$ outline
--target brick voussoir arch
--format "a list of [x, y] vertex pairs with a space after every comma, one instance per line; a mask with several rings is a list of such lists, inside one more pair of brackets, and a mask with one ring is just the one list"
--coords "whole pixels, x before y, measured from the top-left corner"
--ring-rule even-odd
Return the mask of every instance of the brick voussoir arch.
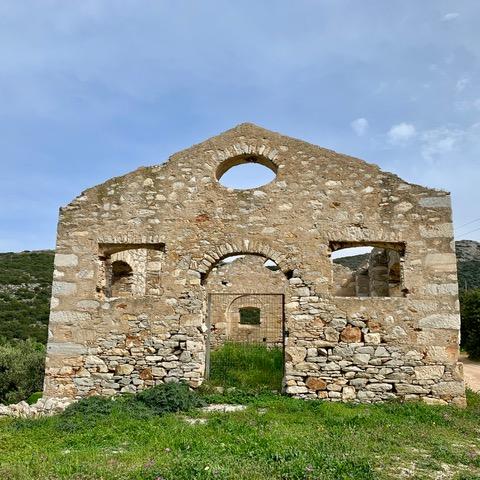
[[240, 241], [234, 241], [215, 246], [205, 253], [200, 261], [196, 265], [192, 263], [192, 269], [198, 272], [204, 280], [208, 274], [216, 264], [225, 258], [234, 255], [244, 255], [248, 254], [261, 256], [274, 261], [283, 273], [289, 277], [294, 268], [293, 263], [287, 254], [281, 253], [268, 244], [248, 239]]

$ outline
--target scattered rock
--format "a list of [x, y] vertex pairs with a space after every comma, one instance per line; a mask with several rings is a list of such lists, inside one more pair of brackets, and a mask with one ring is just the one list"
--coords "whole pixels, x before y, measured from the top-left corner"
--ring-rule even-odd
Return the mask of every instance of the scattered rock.
[[245, 410], [247, 407], [244, 405], [222, 404], [212, 404], [202, 408], [202, 411], [207, 412], [216, 412], [227, 413], [241, 411]]
[[31, 405], [24, 401], [22, 401], [16, 404], [6, 405], [0, 405], [0, 416], [9, 416], [26, 418], [29, 417], [36, 417], [56, 414], [64, 411], [67, 406], [76, 401], [76, 400], [69, 398], [40, 398], [35, 404]]

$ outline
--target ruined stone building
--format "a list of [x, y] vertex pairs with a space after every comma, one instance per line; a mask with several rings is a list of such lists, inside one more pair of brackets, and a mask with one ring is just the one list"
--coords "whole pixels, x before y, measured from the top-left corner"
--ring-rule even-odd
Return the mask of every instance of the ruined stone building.
[[[422, 399], [429, 403], [465, 404], [462, 364], [458, 363], [459, 315], [456, 269], [449, 193], [411, 184], [371, 164], [248, 124], [244, 124], [172, 156], [166, 163], [145, 167], [87, 190], [60, 211], [50, 320], [45, 386], [46, 396], [76, 397], [134, 392], [162, 382], [185, 380], [194, 388], [201, 384], [208, 369], [209, 350], [226, 341], [256, 341], [284, 347], [284, 392], [299, 397], [349, 401], [373, 402], [398, 397], [405, 400]], [[230, 169], [247, 162], [259, 163], [273, 171], [276, 179], [261, 187], [241, 190], [224, 187], [218, 180]], [[331, 261], [338, 252], [350, 247], [370, 247], [370, 252], [353, 265]], [[231, 256], [242, 256], [231, 263], [223, 262]]]

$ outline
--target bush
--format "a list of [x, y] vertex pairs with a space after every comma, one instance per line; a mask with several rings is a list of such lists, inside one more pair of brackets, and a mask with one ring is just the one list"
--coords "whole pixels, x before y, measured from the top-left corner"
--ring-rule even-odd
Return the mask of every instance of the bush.
[[192, 408], [204, 405], [203, 400], [184, 383], [167, 383], [145, 390], [135, 395], [127, 394], [115, 397], [108, 397], [94, 396], [82, 399], [68, 406], [60, 416], [59, 423], [60, 429], [70, 431], [82, 429], [86, 425], [93, 425], [111, 415], [140, 419], [144, 419], [152, 416], [170, 412], [186, 411]]
[[187, 384], [182, 382], [178, 383], [171, 383], [161, 384], [141, 392], [136, 395], [136, 400], [142, 403], [151, 409], [154, 413], [159, 414], [170, 412], [186, 411], [192, 408], [205, 405], [203, 401], [196, 392], [190, 390]]
[[470, 359], [480, 359], [480, 290], [469, 290], [462, 293], [460, 297], [462, 323], [461, 328], [461, 345], [468, 353]]
[[93, 417], [109, 415], [112, 411], [115, 404], [110, 397], [93, 396], [91, 397], [83, 398], [77, 402], [70, 404], [65, 410], [62, 415], [66, 417], [73, 416], [83, 416], [85, 419]]
[[42, 390], [43, 386], [44, 367], [45, 347], [31, 339], [23, 341], [23, 340], [12, 343], [4, 343], [0, 344], [0, 403], [15, 403], [27, 398], [35, 392]]
[[42, 398], [43, 394], [43, 392], [34, 392], [33, 394], [29, 396], [26, 400], [29, 405], [34, 405], [38, 400]]
[[184, 410], [203, 405], [203, 401], [184, 384], [164, 384], [144, 391], [135, 395], [127, 394], [114, 397], [108, 397], [94, 396], [82, 399], [70, 405], [58, 418], [58, 428], [63, 431], [81, 431], [87, 425], [93, 427], [101, 421], [112, 422], [111, 417], [124, 418], [132, 418], [138, 420], [143, 420], [159, 414]]

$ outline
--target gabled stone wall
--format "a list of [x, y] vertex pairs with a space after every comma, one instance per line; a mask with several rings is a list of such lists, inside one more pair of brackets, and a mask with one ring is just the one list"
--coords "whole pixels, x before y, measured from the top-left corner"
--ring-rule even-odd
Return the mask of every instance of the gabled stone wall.
[[[462, 367], [458, 360], [459, 320], [456, 268], [449, 194], [411, 184], [364, 162], [250, 125], [244, 124], [171, 157], [165, 164], [139, 169], [86, 191], [61, 210], [58, 230], [44, 394], [53, 397], [78, 397], [95, 394], [110, 395], [122, 392], [134, 392], [161, 382], [187, 380], [194, 388], [204, 380], [207, 330], [207, 299], [209, 274], [222, 259], [233, 254], [253, 254], [274, 260], [285, 279], [285, 379], [285, 392], [301, 397], [372, 402], [391, 398], [422, 399], [428, 403], [465, 403]], [[330, 254], [338, 245], [401, 245], [404, 250], [402, 277], [406, 292], [402, 297], [336, 297]], [[145, 295], [135, 289], [130, 296], [113, 297], [109, 290], [109, 264], [116, 254], [133, 249], [147, 249]], [[232, 190], [219, 185], [218, 178], [229, 166], [252, 160], [272, 168], [277, 179], [255, 190]]]

